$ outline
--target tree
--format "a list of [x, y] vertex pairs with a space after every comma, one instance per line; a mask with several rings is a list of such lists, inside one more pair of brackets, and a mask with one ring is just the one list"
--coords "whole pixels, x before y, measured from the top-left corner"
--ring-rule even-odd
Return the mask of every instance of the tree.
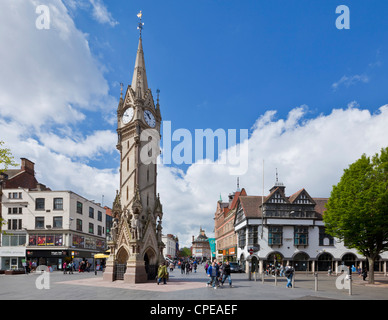
[[[14, 159], [10, 151], [11, 150], [7, 148], [3, 148], [4, 142], [0, 140], [0, 174], [7, 170], [9, 166], [17, 166], [17, 165], [14, 161]], [[0, 179], [0, 233], [1, 235], [2, 226], [4, 222], [2, 217], [1, 210], [2, 189], [2, 182]]]
[[364, 155], [346, 169], [338, 184], [333, 187], [330, 197], [326, 206], [327, 210], [324, 215], [324, 220], [327, 232], [333, 236], [342, 240], [347, 247], [355, 249], [362, 254], [368, 259], [369, 267], [369, 283], [374, 283], [374, 263], [379, 254], [388, 250], [388, 147], [381, 150], [381, 154], [376, 154], [371, 158]]

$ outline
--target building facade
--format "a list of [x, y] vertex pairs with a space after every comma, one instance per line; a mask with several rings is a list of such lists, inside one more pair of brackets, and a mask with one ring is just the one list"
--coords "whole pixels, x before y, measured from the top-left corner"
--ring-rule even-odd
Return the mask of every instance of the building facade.
[[48, 189], [40, 189], [13, 188], [3, 189], [2, 200], [2, 212], [5, 223], [3, 230], [6, 234], [2, 235], [0, 252], [1, 270], [16, 269], [22, 269], [25, 262], [31, 262], [38, 266], [43, 265], [51, 266], [55, 270], [61, 269], [64, 262], [72, 260], [76, 265], [83, 260], [88, 260], [92, 265], [94, 254], [105, 251], [105, 242], [106, 224], [105, 209], [99, 205], [82, 197], [70, 191], [52, 191]]
[[[284, 266], [288, 263], [292, 264], [297, 271], [326, 271], [330, 268], [336, 273], [340, 265], [363, 267], [367, 266], [367, 260], [355, 250], [347, 248], [341, 241], [326, 234], [323, 220], [326, 198], [312, 198], [304, 188], [290, 196], [286, 196], [284, 185], [277, 182], [267, 196], [239, 196], [234, 226], [238, 237], [237, 253], [240, 264], [248, 271], [250, 266], [252, 271], [262, 272], [269, 266]], [[383, 253], [376, 264], [374, 269], [386, 273], [387, 267], [388, 253]]]
[[192, 245], [191, 249], [193, 258], [198, 259], [196, 260], [203, 261], [210, 260], [212, 257], [209, 239], [206, 235], [205, 230], [203, 230], [200, 226], [200, 231], [198, 236], [196, 237], [192, 236]]
[[177, 259], [177, 255], [179, 251], [179, 238], [171, 234], [166, 234], [168, 235], [162, 235], [162, 240], [165, 246], [163, 250], [163, 255], [166, 259], [166, 257], [170, 259]]
[[221, 261], [237, 261], [237, 235], [234, 228], [234, 224], [237, 207], [238, 200], [240, 196], [247, 196], [245, 189], [240, 190], [238, 186], [237, 191], [228, 195], [229, 202], [222, 202], [222, 198], [217, 203], [217, 208], [215, 214], [215, 230], [216, 252], [216, 258]]

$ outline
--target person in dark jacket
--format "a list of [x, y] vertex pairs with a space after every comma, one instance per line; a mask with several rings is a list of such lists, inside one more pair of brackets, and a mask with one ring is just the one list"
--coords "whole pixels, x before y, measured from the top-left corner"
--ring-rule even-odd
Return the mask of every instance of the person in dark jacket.
[[207, 286], [208, 288], [211, 284], [214, 289], [217, 289], [218, 283], [219, 271], [218, 269], [215, 261], [213, 261], [211, 266], [207, 269], [207, 273], [208, 277], [210, 277], [209, 281], [207, 282]]
[[232, 287], [231, 272], [229, 261], [226, 261], [223, 266], [223, 270], [222, 285], [223, 285], [226, 279], [227, 277], [229, 282], [229, 287]]

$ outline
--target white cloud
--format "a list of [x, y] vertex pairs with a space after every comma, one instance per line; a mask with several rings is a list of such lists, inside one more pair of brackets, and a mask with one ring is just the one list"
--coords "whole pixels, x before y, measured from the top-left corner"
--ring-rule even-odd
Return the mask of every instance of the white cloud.
[[68, 136], [62, 138], [56, 135], [45, 133], [39, 135], [39, 140], [49, 149], [53, 151], [70, 157], [71, 158], [85, 158], [94, 159], [105, 153], [112, 153], [115, 149], [115, 145], [117, 141], [117, 134], [108, 130], [101, 130], [99, 131], [94, 131], [92, 135], [90, 135], [85, 138], [81, 136], [80, 138], [72, 139]]
[[[364, 153], [371, 155], [388, 145], [387, 139], [388, 133], [388, 105], [382, 107], [373, 115], [367, 110], [356, 108], [353, 101], [348, 109], [335, 109], [328, 115], [320, 115], [314, 118], [307, 118], [308, 110], [307, 105], [292, 109], [289, 113], [287, 119], [275, 119], [276, 111], [269, 110], [255, 122], [249, 141], [249, 166], [246, 174], [240, 177], [240, 187], [244, 187], [249, 195], [262, 195], [262, 163], [265, 159], [265, 195], [275, 182], [275, 170], [278, 169], [280, 181], [286, 185], [286, 192], [289, 196], [303, 187], [314, 197], [329, 197], [332, 185], [337, 184], [344, 170]], [[208, 236], [214, 236], [214, 215], [220, 192], [225, 202], [228, 194], [235, 191], [237, 177], [229, 174], [228, 165], [206, 164], [195, 163], [189, 167], [186, 173], [174, 168], [159, 166], [158, 186], [164, 211], [164, 225], [168, 233], [177, 234], [182, 246], [190, 246], [192, 235], [197, 236], [201, 225], [206, 231]]]
[[337, 90], [340, 85], [344, 85], [345, 87], [349, 87], [356, 84], [360, 82], [364, 83], [368, 83], [370, 79], [369, 78], [367, 75], [363, 74], [361, 75], [356, 75], [348, 76], [344, 75], [339, 81], [332, 84], [332, 87], [334, 91]]
[[104, 24], [106, 23], [113, 27], [119, 23], [117, 21], [113, 19], [112, 14], [110, 13], [105, 5], [102, 0], [89, 0], [92, 6], [93, 10], [93, 17], [100, 23]]
[[44, 124], [61, 124], [76, 123], [86, 118], [82, 110], [92, 110], [106, 108], [107, 102], [112, 103], [108, 93], [109, 87], [102, 73], [100, 65], [92, 55], [85, 35], [76, 28], [65, 7], [60, 0], [52, 0], [49, 7], [51, 25], [49, 30], [40, 30], [35, 27], [35, 20], [40, 16], [34, 12], [37, 5], [36, 1], [30, 0], [23, 1], [3, 0], [0, 5], [0, 19], [1, 23], [0, 34], [0, 59], [2, 63], [0, 82], [0, 116], [12, 118], [23, 124], [32, 124], [37, 128]]

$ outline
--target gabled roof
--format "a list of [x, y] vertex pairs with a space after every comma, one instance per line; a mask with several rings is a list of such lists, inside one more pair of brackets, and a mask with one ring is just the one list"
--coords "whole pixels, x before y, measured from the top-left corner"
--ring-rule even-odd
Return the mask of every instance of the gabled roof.
[[261, 217], [261, 213], [262, 197], [260, 196], [240, 196], [239, 199], [240, 199], [240, 203], [243, 209], [246, 218], [259, 218]]
[[315, 204], [315, 201], [313, 199], [307, 192], [303, 187], [302, 189], [301, 189], [289, 197], [289, 202], [291, 203], [295, 203], [298, 199], [304, 195], [306, 199], [307, 199], [312, 203], [310, 204]]
[[[280, 199], [284, 200], [285, 203], [289, 203], [289, 201], [287, 197], [285, 195], [283, 191], [283, 188], [279, 187], [275, 187], [277, 188], [273, 189], [269, 195], [265, 197], [264, 203], [269, 203], [271, 199]], [[280, 195], [280, 198], [275, 198], [275, 195], [278, 194]]]
[[229, 209], [233, 209], [237, 206], [238, 198], [241, 196], [247, 196], [247, 194], [244, 188], [243, 187], [241, 191], [236, 191], [234, 195], [234, 197], [232, 201], [229, 206]]
[[327, 203], [328, 199], [329, 198], [313, 198], [315, 203], [315, 205], [314, 210], [316, 211], [318, 220], [319, 219], [322, 219], [325, 211], [326, 211], [325, 204]]

